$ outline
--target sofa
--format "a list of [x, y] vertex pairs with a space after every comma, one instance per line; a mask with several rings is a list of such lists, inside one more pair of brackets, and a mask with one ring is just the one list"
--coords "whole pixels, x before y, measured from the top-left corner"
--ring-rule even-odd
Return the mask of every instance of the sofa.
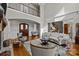
[[[60, 55], [64, 56], [63, 55], [66, 55], [65, 52], [67, 50], [65, 48], [63, 48], [57, 45], [57, 46], [55, 46], [56, 47], [51, 49], [47, 47], [49, 49], [41, 48], [41, 47], [44, 47], [44, 46], [42, 46], [40, 47], [40, 43], [41, 43], [41, 41], [39, 41], [40, 39], [37, 40], [31, 41], [31, 51], [33, 56], [55, 56], [55, 55], [58, 55], [58, 53], [60, 53]], [[57, 41], [59, 44], [68, 44], [72, 40], [70, 39], [69, 35], [66, 34], [63, 34], [63, 33], [52, 32], [52, 33], [51, 32], [43, 33], [43, 36], [44, 34], [46, 35], [47, 34], [49, 38], [51, 38], [51, 40]], [[51, 43], [49, 46], [54, 46], [54, 43]], [[60, 49], [60, 52], [58, 50]], [[45, 47], [46, 47], [46, 46]], [[60, 48], [61, 48], [61, 49]]]
[[[71, 39], [69, 35], [67, 34], [60, 33], [54, 32], [48, 32], [49, 38], [56, 40], [61, 44], [66, 42], [72, 42], [71, 41]], [[65, 41], [65, 42], [64, 42], [64, 41]]]

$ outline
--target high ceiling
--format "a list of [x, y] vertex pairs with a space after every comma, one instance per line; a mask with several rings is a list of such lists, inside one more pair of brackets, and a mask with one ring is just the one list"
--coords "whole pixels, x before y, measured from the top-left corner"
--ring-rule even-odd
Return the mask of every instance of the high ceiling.
[[79, 11], [79, 3], [47, 3], [43, 5], [45, 6], [44, 9], [44, 14], [46, 19], [49, 19], [58, 15], [60, 15], [71, 12], [75, 11]]

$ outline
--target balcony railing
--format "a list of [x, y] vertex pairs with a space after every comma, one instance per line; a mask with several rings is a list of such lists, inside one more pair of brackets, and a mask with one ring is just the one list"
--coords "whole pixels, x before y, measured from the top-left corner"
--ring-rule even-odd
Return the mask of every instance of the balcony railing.
[[8, 8], [11, 8], [22, 12], [36, 16], [40, 17], [40, 6], [39, 5], [35, 6], [37, 5], [30, 3], [9, 3], [8, 6]]

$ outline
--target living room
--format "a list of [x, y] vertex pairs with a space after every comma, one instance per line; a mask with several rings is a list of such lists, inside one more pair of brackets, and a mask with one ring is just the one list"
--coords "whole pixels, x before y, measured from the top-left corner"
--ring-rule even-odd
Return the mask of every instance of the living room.
[[[79, 51], [78, 49], [79, 45], [78, 46], [79, 42], [78, 40], [79, 36], [79, 20], [78, 22], [79, 16], [78, 18], [79, 14], [79, 6], [78, 8], [79, 3], [60, 3], [62, 4], [58, 3], [2, 3], [3, 5], [6, 4], [7, 6], [5, 7], [1, 5], [1, 6], [0, 10], [1, 8], [0, 14], [1, 12], [0, 16], [2, 20], [0, 21], [1, 41], [0, 40], [1, 44], [0, 44], [1, 46], [0, 55], [9, 55], [5, 52], [10, 50], [11, 51], [10, 56], [27, 56], [31, 55], [36, 56], [64, 56], [62, 55], [66, 56], [69, 56], [74, 55], [72, 56], [79, 55], [78, 51]], [[5, 10], [6, 7], [6, 15], [3, 10]], [[65, 47], [65, 48], [63, 47], [64, 45]], [[4, 13], [4, 18], [3, 16]], [[7, 26], [2, 26], [5, 25]], [[77, 49], [76, 47], [77, 45]], [[62, 53], [61, 51], [62, 49]]]

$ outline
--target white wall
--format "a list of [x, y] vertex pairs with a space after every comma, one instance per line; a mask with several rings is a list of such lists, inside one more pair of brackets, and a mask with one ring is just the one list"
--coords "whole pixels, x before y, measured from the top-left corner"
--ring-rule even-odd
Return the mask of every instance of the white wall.
[[[48, 3], [43, 6], [45, 6], [44, 9], [44, 17], [47, 22], [48, 25], [48, 22], [55, 22], [55, 21], [54, 17], [66, 14], [67, 13], [74, 12], [75, 11], [79, 11], [79, 3], [64, 3], [66, 4], [62, 3]], [[72, 22], [73, 30], [73, 40], [75, 38], [76, 30], [75, 24], [78, 23], [79, 23], [79, 14], [73, 14], [71, 15], [70, 15], [63, 17], [58, 18], [57, 20], [61, 20], [65, 22], [63, 23], [67, 23], [71, 24]], [[48, 29], [48, 27], [44, 28], [47, 29]], [[48, 26], [47, 24], [46, 26]]]
[[25, 19], [26, 21], [26, 19], [38, 22], [39, 23], [41, 23], [41, 18], [36, 16], [35, 16], [25, 13], [22, 12], [9, 8], [8, 7], [6, 17], [9, 19]]
[[[38, 22], [39, 24], [40, 22], [40, 26], [41, 36], [43, 32], [47, 32], [48, 30], [48, 21], [53, 21], [54, 21], [53, 17], [64, 14], [70, 12], [74, 11], [79, 10], [78, 4], [79, 5], [78, 3], [76, 3], [72, 4], [74, 3], [70, 4], [66, 3], [68, 4], [61, 3], [63, 4], [57, 3], [49, 3], [51, 4], [48, 3], [46, 4], [40, 4], [40, 17], [37, 17], [32, 15], [26, 14], [22, 12], [21, 12], [8, 8], [7, 13], [7, 18], [10, 19], [25, 19], [26, 21], [26, 19]], [[67, 17], [63, 18], [66, 19], [66, 18]], [[73, 17], [72, 15], [71, 17]], [[78, 19], [78, 18], [77, 17], [77, 19]], [[51, 20], [49, 20], [49, 19], [50, 19]]]
[[[40, 4], [40, 17], [35, 16], [21, 12], [13, 9], [8, 8], [7, 11], [7, 18], [10, 19], [22, 19], [26, 21], [27, 19], [30, 20], [34, 21], [38, 23], [40, 23], [40, 32], [42, 32], [41, 28], [45, 27], [44, 26], [43, 24], [46, 23], [44, 21], [44, 5], [42, 4]], [[41, 37], [41, 34], [40, 35]], [[43, 22], [44, 22], [44, 23], [43, 23]]]
[[[57, 15], [61, 15], [65, 13], [69, 13], [70, 12], [79, 10], [79, 3], [48, 3], [46, 4], [45, 5], [45, 13], [44, 11], [45, 15], [45, 18], [48, 19], [52, 18]], [[61, 10], [65, 12], [61, 13]]]
[[[68, 13], [76, 11], [79, 11], [79, 5], [78, 7], [79, 3], [46, 3], [44, 6], [44, 17], [46, 21], [46, 23], [50, 22], [54, 22], [55, 21], [54, 17], [62, 15]], [[64, 17], [58, 18], [59, 21], [59, 19], [64, 20], [65, 18], [65, 20], [70, 18], [74, 18], [73, 17], [77, 19], [79, 19], [77, 17], [79, 16], [77, 15], [78, 16], [73, 15], [69, 15], [71, 16], [66, 17], [68, 16]], [[78, 21], [79, 20], [77, 20], [77, 21]], [[47, 26], [47, 25], [46, 24], [46, 26]], [[48, 27], [47, 28], [48, 30]]]
[[[75, 14], [77, 15], [72, 15], [74, 16], [70, 15], [65, 18], [67, 19], [63, 19], [64, 24], [67, 23], [65, 24], [70, 24], [72, 27], [72, 37], [73, 41], [74, 41], [76, 34], [76, 24], [79, 23], [79, 16], [78, 18], [79, 14]], [[73, 18], [68, 18], [71, 17]]]
[[48, 31], [47, 27], [48, 28], [47, 24], [48, 26], [47, 21], [45, 18], [45, 12], [44, 14], [45, 8], [45, 4], [41, 3], [40, 4], [40, 13], [41, 11], [40, 16], [41, 18], [40, 29], [41, 32], [39, 33], [41, 34], [40, 37], [41, 39], [42, 37], [42, 33], [43, 33]]
[[[25, 21], [27, 22], [21, 21], [20, 21], [13, 19], [11, 20], [10, 18], [9, 23], [9, 24], [6, 28], [4, 32], [4, 40], [12, 38], [12, 39], [17, 37], [17, 33], [19, 33], [19, 24], [21, 23], [25, 23], [29, 24], [29, 36], [31, 36], [31, 33], [34, 29], [34, 24], [38, 25], [36, 24], [38, 23], [33, 22], [29, 22]], [[37, 31], [39, 31], [38, 29]]]
[[[56, 16], [59, 16], [70, 12], [77, 11], [79, 10], [78, 4], [79, 5], [78, 3], [70, 3], [72, 4], [64, 3], [66, 4], [62, 3], [47, 3], [43, 4], [40, 4], [41, 8], [40, 7], [41, 15], [40, 13], [41, 19], [40, 23], [41, 21], [40, 25], [41, 23], [41, 36], [43, 32], [47, 32], [48, 30], [48, 22], [52, 22], [56, 19], [53, 18]], [[63, 17], [57, 19], [58, 21], [59, 19], [62, 20], [65, 18]], [[72, 16], [70, 17], [74, 17], [76, 16]], [[66, 16], [65, 19], [67, 18]]]

